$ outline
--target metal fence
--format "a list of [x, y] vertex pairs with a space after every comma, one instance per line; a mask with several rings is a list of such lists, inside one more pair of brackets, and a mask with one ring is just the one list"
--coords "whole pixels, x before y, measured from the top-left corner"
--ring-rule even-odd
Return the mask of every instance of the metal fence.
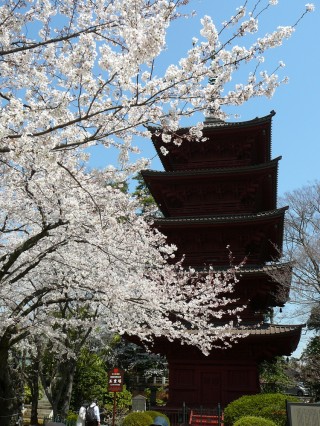
[[[189, 425], [191, 420], [192, 416], [197, 419], [192, 423], [198, 426], [208, 426], [208, 417], [215, 417], [217, 423], [210, 423], [211, 425], [215, 424], [219, 426], [223, 426], [223, 413], [219, 403], [216, 407], [209, 409], [210, 408], [196, 407], [190, 408], [184, 404], [179, 408], [170, 408], [165, 406], [161, 407], [148, 407], [148, 410], [155, 410], [164, 414], [169, 418], [170, 422], [170, 426], [185, 426]], [[55, 422], [62, 423], [66, 426], [76, 426], [76, 420], [69, 420], [58, 415], [54, 418], [44, 417], [43, 424], [45, 426], [50, 422]], [[112, 422], [107, 422], [110, 424]]]
[[[191, 408], [183, 404], [181, 408], [156, 407], [154, 407], [155, 410], [160, 412], [164, 414], [169, 418], [170, 422], [170, 426], [176, 426], [189, 425], [190, 421], [192, 415], [198, 419], [194, 423], [200, 426], [206, 426], [208, 423], [208, 417], [216, 417], [216, 424], [219, 426], [223, 426], [223, 413], [219, 403], [216, 407], [212, 408], [195, 407]], [[148, 409], [153, 409], [151, 407]]]

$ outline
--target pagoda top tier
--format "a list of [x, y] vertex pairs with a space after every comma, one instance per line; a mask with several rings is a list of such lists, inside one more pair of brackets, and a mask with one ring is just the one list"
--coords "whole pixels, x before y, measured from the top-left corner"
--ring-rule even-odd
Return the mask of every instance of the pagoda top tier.
[[[171, 141], [168, 143], [163, 142], [162, 135], [162, 129], [154, 127], [149, 128], [152, 134], [152, 140], [163, 166], [166, 171], [170, 171], [217, 168], [234, 167], [241, 167], [262, 164], [270, 161], [271, 157], [271, 131], [272, 117], [276, 114], [272, 110], [269, 115], [251, 120], [240, 122], [226, 122], [212, 118], [208, 118], [204, 123], [203, 132], [203, 140], [199, 141], [193, 140], [189, 135], [190, 128], [182, 128], [176, 131], [171, 137]], [[167, 155], [162, 154], [161, 147], [164, 147], [168, 151]]]

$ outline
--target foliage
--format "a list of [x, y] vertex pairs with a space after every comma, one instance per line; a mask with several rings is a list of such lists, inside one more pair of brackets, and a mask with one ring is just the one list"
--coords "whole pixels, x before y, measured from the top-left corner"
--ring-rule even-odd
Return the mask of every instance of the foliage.
[[[119, 410], [120, 409], [125, 409], [131, 407], [132, 403], [132, 393], [128, 390], [124, 384], [122, 392], [117, 392], [116, 395], [116, 404]], [[114, 397], [114, 393], [112, 392], [108, 392], [105, 396], [105, 407], [110, 410], [113, 404]]]
[[101, 406], [103, 402], [107, 391], [108, 380], [107, 375], [107, 369], [98, 354], [93, 353], [87, 348], [83, 348], [77, 361], [72, 395], [71, 406], [73, 410], [78, 411], [83, 401], [90, 401], [96, 398]]
[[153, 420], [151, 416], [146, 412], [134, 412], [130, 413], [125, 417], [123, 421], [122, 426], [149, 426], [151, 425]]
[[124, 370], [124, 380], [129, 390], [133, 390], [136, 385], [138, 377], [139, 379], [139, 383], [146, 384], [151, 377], [156, 376], [164, 376], [167, 370], [167, 361], [163, 356], [149, 352], [145, 348], [129, 342], [123, 338], [113, 342], [111, 351], [105, 355], [106, 361], [111, 365], [115, 365]]
[[[26, 384], [24, 387], [24, 404], [30, 404], [31, 402], [32, 395], [30, 387]], [[38, 398], [39, 400], [43, 397], [44, 393], [42, 388], [41, 386], [39, 390], [39, 394]]]
[[320, 332], [320, 303], [316, 304], [311, 308], [311, 310], [310, 314], [307, 324], [308, 329], [313, 330], [315, 330], [317, 333]]
[[[54, 341], [47, 339], [43, 336], [35, 342], [38, 349], [38, 357], [40, 357], [40, 375], [42, 384], [48, 398], [52, 406], [54, 417], [59, 413], [64, 417], [68, 414], [76, 364], [76, 356], [60, 356], [61, 346], [65, 348], [66, 353], [79, 354], [82, 348], [90, 336], [91, 328], [82, 327], [81, 321], [84, 320], [94, 319], [94, 314], [91, 312], [88, 303], [81, 306], [67, 302], [54, 304], [50, 313], [51, 317], [57, 319], [57, 323], [54, 326], [54, 330], [59, 333], [60, 346]], [[76, 323], [79, 319], [79, 324]]]
[[[97, 399], [100, 406], [104, 406], [107, 411], [112, 410], [114, 398], [114, 392], [108, 392], [108, 373], [109, 367], [98, 353], [93, 353], [87, 348], [83, 348], [77, 362], [71, 402], [71, 406], [76, 412], [80, 408], [82, 401], [89, 401], [93, 399]], [[132, 395], [124, 384], [122, 392], [116, 392], [116, 404], [118, 409], [128, 408], [132, 403]]]
[[152, 387], [148, 387], [144, 389], [144, 394], [148, 401], [148, 402], [151, 406], [155, 405], [159, 407], [162, 406], [166, 405], [166, 403], [168, 399], [168, 391], [162, 387], [156, 387], [158, 388]]
[[272, 361], [264, 361], [260, 364], [259, 369], [259, 373], [262, 393], [274, 393], [281, 392], [285, 386], [291, 385], [291, 381], [287, 374], [287, 363], [285, 357], [277, 357]]
[[229, 404], [224, 410], [225, 422], [228, 424], [232, 424], [243, 416], [262, 416], [275, 422], [279, 426], [284, 426], [286, 419], [286, 400], [294, 402], [299, 402], [298, 398], [292, 396], [288, 396], [277, 393], [273, 394], [260, 394], [243, 396]]
[[76, 422], [78, 417], [78, 414], [74, 412], [70, 411], [69, 410], [66, 420], [71, 421], [72, 421]]
[[302, 354], [301, 359], [302, 364], [301, 367], [301, 371], [304, 381], [306, 385], [311, 391], [311, 393], [316, 402], [320, 400], [320, 336], [317, 335], [311, 338]]
[[[260, 415], [265, 418], [270, 419], [277, 425], [280, 426], [286, 426], [287, 424], [287, 415], [286, 410], [285, 403], [279, 401], [278, 405], [275, 404], [267, 407], [262, 408], [261, 411]], [[295, 402], [299, 402], [299, 398], [291, 397], [290, 398], [295, 398]]]
[[152, 195], [149, 190], [141, 173], [141, 171], [132, 178], [137, 181], [137, 182], [133, 195], [138, 198], [139, 202], [141, 206], [141, 212], [144, 213], [148, 212], [148, 213], [152, 212], [154, 215], [158, 211], [158, 207]]
[[277, 424], [270, 420], [266, 419], [262, 417], [252, 416], [246, 416], [242, 417], [233, 424], [233, 426], [277, 426], [275, 425]]
[[31, 390], [29, 386], [27, 385], [25, 385], [24, 388], [24, 398], [25, 396], [24, 403], [26, 404], [30, 404], [31, 400]]

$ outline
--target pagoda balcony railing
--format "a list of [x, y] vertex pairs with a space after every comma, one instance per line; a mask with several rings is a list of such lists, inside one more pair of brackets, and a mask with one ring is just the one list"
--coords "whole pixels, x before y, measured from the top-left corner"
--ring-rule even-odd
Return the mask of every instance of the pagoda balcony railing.
[[137, 376], [136, 379], [136, 384], [139, 386], [143, 386], [148, 387], [153, 386], [160, 387], [167, 386], [169, 382], [168, 378], [163, 376], [164, 377], [156, 377], [156, 376], [148, 378]]

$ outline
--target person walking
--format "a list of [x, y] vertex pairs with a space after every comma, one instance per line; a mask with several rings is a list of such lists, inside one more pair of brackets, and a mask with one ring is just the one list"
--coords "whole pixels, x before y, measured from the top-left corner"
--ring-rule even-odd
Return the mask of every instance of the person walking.
[[81, 406], [79, 410], [78, 417], [76, 422], [76, 426], [85, 426], [86, 418], [86, 411], [89, 404], [87, 401], [84, 401]]
[[86, 410], [86, 419], [85, 426], [100, 426], [100, 413], [99, 408], [97, 404], [97, 401], [96, 400], [92, 402]]

